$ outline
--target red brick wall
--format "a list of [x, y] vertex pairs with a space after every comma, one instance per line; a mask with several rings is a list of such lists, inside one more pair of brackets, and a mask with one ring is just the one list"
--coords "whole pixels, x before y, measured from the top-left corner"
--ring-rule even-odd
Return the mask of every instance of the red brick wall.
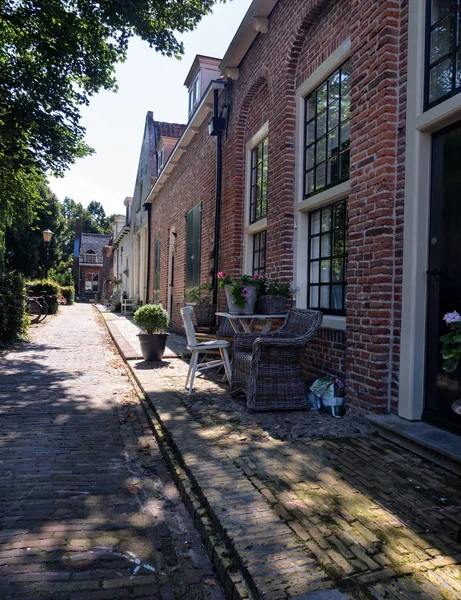
[[209, 118], [205, 119], [199, 132], [194, 136], [185, 153], [181, 157], [172, 175], [168, 178], [161, 191], [155, 198], [151, 210], [151, 266], [149, 292], [149, 298], [153, 300], [154, 270], [155, 257], [154, 252], [155, 238], [161, 238], [160, 300], [167, 309], [169, 251], [170, 232], [174, 228], [176, 233], [175, 244], [175, 265], [173, 311], [173, 326], [178, 329], [182, 329], [182, 319], [179, 311], [184, 304], [186, 254], [186, 214], [199, 203], [202, 202], [201, 239], [201, 282], [211, 282], [211, 260], [214, 237], [215, 199], [215, 172], [216, 138], [208, 136], [208, 125]]
[[[80, 266], [79, 291], [79, 296], [89, 295], [93, 298], [94, 293], [101, 294], [103, 290], [103, 282], [102, 265], [94, 264], [96, 265]], [[99, 288], [98, 292], [85, 293], [85, 273], [99, 273]]]
[[[269, 157], [267, 258], [269, 274], [290, 281], [294, 278], [293, 263], [295, 176], [296, 89], [336, 50], [349, 38], [351, 43], [352, 84], [351, 163], [349, 210], [349, 240], [347, 334], [323, 329], [307, 350], [304, 363], [306, 378], [311, 380], [325, 373], [347, 376], [348, 403], [358, 411], [395, 409], [397, 396], [401, 300], [407, 24], [407, 0], [279, 0], [270, 17], [269, 32], [258, 36], [240, 65], [238, 80], [230, 82], [222, 101], [229, 103], [228, 130], [223, 142], [223, 182], [221, 239], [219, 269], [238, 274], [242, 268], [246, 144], [263, 123], [269, 120]], [[209, 280], [210, 254], [212, 246], [214, 211], [214, 138], [209, 138], [204, 124], [162, 190], [152, 209], [152, 242], [159, 234], [162, 240], [162, 300], [166, 305], [168, 230], [173, 223], [177, 227], [175, 326], [179, 323], [178, 311], [183, 302], [185, 253], [184, 214], [201, 199], [203, 203], [202, 222], [202, 280]]]

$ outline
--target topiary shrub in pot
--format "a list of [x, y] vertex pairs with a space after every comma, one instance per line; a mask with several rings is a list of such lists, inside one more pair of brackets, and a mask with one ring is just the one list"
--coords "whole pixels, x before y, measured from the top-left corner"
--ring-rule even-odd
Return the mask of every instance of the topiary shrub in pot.
[[144, 360], [149, 361], [158, 361], [162, 360], [165, 350], [168, 334], [163, 331], [168, 325], [168, 314], [161, 304], [147, 304], [138, 309], [133, 316], [134, 322], [146, 332], [138, 334], [141, 346], [141, 350]]

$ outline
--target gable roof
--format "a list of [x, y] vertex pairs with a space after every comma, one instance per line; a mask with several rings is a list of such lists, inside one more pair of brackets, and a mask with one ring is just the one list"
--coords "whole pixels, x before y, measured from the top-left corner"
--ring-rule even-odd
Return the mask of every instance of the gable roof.
[[182, 134], [186, 126], [182, 124], [163, 122], [156, 122], [158, 127], [159, 137], [179, 138]]
[[108, 246], [111, 235], [93, 234], [83, 233], [81, 238], [80, 259], [81, 262], [85, 262], [84, 255], [91, 250], [96, 254], [96, 264], [103, 264], [103, 252], [104, 246]]

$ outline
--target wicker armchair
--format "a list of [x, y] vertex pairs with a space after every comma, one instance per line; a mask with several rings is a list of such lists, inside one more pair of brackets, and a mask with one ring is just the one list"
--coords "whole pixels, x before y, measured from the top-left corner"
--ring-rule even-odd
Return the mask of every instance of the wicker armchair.
[[243, 393], [246, 395], [248, 408], [256, 411], [273, 410], [306, 409], [308, 404], [305, 386], [300, 374], [300, 365], [305, 346], [321, 326], [323, 315], [320, 311], [291, 309], [288, 314], [282, 327], [274, 332], [261, 337], [261, 334], [236, 334], [234, 342], [234, 350], [232, 370], [231, 394]]

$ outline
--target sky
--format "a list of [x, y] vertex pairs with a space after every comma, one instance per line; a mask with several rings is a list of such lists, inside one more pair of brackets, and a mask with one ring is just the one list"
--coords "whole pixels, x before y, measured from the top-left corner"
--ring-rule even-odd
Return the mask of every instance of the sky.
[[215, 6], [212, 14], [204, 17], [196, 30], [178, 37], [184, 42], [185, 53], [181, 61], [165, 57], [149, 48], [148, 44], [137, 38], [131, 40], [126, 62], [117, 66], [116, 74], [119, 88], [117, 93], [104, 91], [93, 97], [89, 107], [81, 107], [82, 118], [81, 123], [86, 129], [86, 142], [97, 151], [94, 155], [77, 160], [63, 178], [50, 178], [50, 187], [62, 202], [66, 196], [87, 206], [92, 199], [101, 202], [107, 214], [124, 214], [123, 199], [133, 194], [146, 114], [151, 109], [156, 120], [180, 123], [187, 123], [188, 96], [184, 81], [196, 55], [201, 54], [222, 59], [252, 0], [232, 0]]

